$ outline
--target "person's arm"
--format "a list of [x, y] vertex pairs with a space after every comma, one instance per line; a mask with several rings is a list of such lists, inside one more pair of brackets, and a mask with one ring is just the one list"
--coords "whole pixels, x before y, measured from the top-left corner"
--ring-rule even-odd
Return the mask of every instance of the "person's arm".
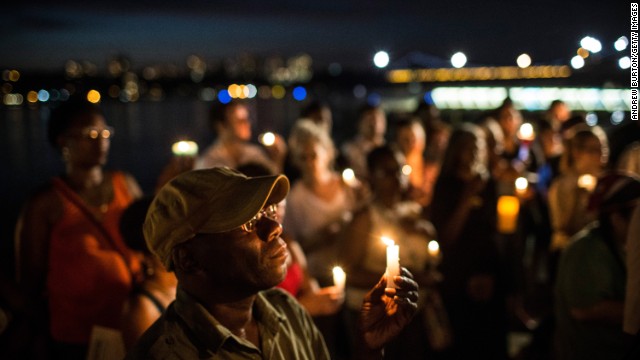
[[45, 295], [49, 250], [50, 235], [54, 222], [62, 213], [62, 206], [58, 197], [53, 191], [45, 190], [37, 194], [27, 202], [17, 221], [15, 236], [16, 262], [16, 280], [20, 290], [28, 301], [25, 305], [28, 317], [33, 325], [36, 338], [44, 341], [48, 335], [48, 323], [47, 306]]
[[400, 287], [398, 289], [386, 288], [386, 280], [385, 276], [368, 292], [363, 301], [359, 319], [360, 336], [358, 340], [363, 344], [362, 349], [356, 356], [362, 359], [383, 359], [383, 346], [396, 337], [411, 320], [417, 311], [418, 293], [418, 284], [414, 281], [411, 273], [405, 268], [401, 268], [401, 276], [394, 277], [394, 283]]
[[578, 321], [587, 322], [591, 322], [614, 325], [618, 326], [622, 325], [624, 304], [622, 301], [607, 300], [603, 300], [587, 307], [574, 307], [570, 308], [571, 317]]
[[121, 323], [121, 329], [125, 347], [129, 351], [142, 335], [161, 315], [153, 303], [148, 299], [142, 296], [133, 296], [125, 303]]

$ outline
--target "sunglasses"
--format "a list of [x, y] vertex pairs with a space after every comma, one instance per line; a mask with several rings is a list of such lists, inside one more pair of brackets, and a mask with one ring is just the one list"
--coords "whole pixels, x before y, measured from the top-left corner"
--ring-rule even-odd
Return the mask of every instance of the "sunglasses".
[[98, 127], [90, 127], [82, 128], [77, 136], [86, 139], [90, 140], [94, 140], [99, 138], [104, 139], [109, 139], [113, 137], [115, 133], [113, 127], [107, 126], [102, 128]]
[[244, 224], [239, 227], [247, 233], [251, 233], [255, 231], [258, 223], [262, 219], [263, 215], [272, 220], [277, 220], [277, 204], [272, 204], [267, 206], [261, 210], [250, 220]]

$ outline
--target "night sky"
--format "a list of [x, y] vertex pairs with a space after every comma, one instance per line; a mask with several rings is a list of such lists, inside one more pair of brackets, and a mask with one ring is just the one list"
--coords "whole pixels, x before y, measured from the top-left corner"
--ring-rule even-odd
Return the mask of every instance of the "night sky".
[[372, 68], [371, 58], [378, 49], [390, 52], [392, 66], [406, 63], [408, 58], [431, 57], [430, 64], [448, 60], [453, 53], [463, 50], [469, 60], [469, 65], [514, 65], [515, 59], [522, 52], [530, 53], [534, 64], [567, 64], [576, 51], [583, 36], [590, 35], [601, 40], [603, 47], [600, 57], [616, 56], [612, 44], [618, 37], [629, 33], [629, 4], [624, 2], [585, 1], [568, 3], [548, 2], [523, 3], [483, 1], [428, 2], [422, 1], [334, 1], [207, 1], [203, 0], [161, 1], [116, 1], [94, 3], [90, 1], [63, 0], [54, 2], [34, 1], [3, 9], [0, 13], [0, 67], [27, 70], [60, 70], [67, 59], [88, 60], [102, 67], [109, 58], [120, 54], [130, 58], [134, 66], [143, 66], [161, 62], [183, 63], [190, 54], [200, 55], [208, 60], [219, 60], [245, 53], [261, 56], [278, 55], [286, 57], [302, 53], [311, 54], [315, 67], [324, 67], [336, 61], [344, 68]]

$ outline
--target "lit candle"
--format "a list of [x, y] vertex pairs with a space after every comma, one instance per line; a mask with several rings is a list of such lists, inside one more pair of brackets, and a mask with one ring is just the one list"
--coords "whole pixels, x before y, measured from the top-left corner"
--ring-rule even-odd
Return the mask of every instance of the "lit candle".
[[332, 269], [333, 273], [334, 285], [342, 291], [344, 290], [346, 281], [346, 274], [342, 268], [338, 266], [336, 266]]
[[578, 187], [582, 188], [588, 191], [588, 192], [592, 192], [595, 188], [597, 183], [597, 178], [589, 174], [582, 174], [578, 179], [578, 184], [577, 182]]
[[525, 177], [520, 177], [515, 180], [515, 186], [516, 194], [521, 196], [526, 194], [528, 187], [528, 181]]
[[345, 183], [350, 186], [353, 187], [357, 186], [358, 182], [358, 180], [356, 179], [354, 171], [350, 168], [345, 168], [342, 173], [342, 177]]
[[535, 138], [535, 134], [533, 128], [533, 126], [529, 123], [523, 123], [520, 127], [518, 131], [518, 138], [523, 141], [532, 142]]
[[408, 176], [412, 173], [412, 167], [409, 165], [406, 164], [402, 166], [402, 171], [403, 175]]
[[498, 216], [498, 232], [506, 234], [510, 234], [515, 232], [517, 225], [517, 219], [519, 211], [519, 201], [517, 197], [513, 196], [500, 196], [498, 200], [497, 208]]
[[399, 247], [392, 239], [383, 236], [381, 239], [387, 245], [386, 256], [387, 259], [386, 268], [387, 288], [397, 288], [393, 280], [394, 276], [400, 276], [399, 253]]
[[192, 141], [179, 141], [172, 144], [172, 153], [177, 156], [195, 156], [198, 152], [198, 144]]
[[431, 257], [436, 258], [438, 257], [440, 251], [438, 242], [435, 240], [431, 240], [428, 244], [428, 253]]
[[261, 143], [266, 146], [272, 146], [275, 142], [276, 138], [274, 134], [271, 132], [267, 132], [260, 135], [259, 138], [260, 143]]

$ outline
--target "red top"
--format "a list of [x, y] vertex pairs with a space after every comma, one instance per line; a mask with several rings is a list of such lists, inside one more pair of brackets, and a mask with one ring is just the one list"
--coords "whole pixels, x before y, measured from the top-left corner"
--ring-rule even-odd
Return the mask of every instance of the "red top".
[[277, 287], [281, 288], [296, 297], [301, 288], [303, 279], [303, 272], [301, 267], [298, 262], [293, 261], [288, 268], [287, 273], [285, 278]]
[[[50, 330], [54, 340], [71, 343], [88, 343], [92, 326], [99, 325], [119, 329], [119, 321], [124, 301], [128, 296], [132, 285], [132, 273], [136, 274], [140, 272], [140, 260], [126, 246], [119, 232], [118, 227], [121, 214], [133, 199], [129, 194], [123, 173], [115, 172], [111, 174], [114, 196], [101, 220], [93, 221], [85, 210], [91, 212], [77, 194], [72, 190], [59, 178], [53, 178], [54, 189], [59, 193], [63, 206], [63, 217], [54, 226], [50, 237], [47, 285], [50, 316]], [[110, 235], [111, 240], [99, 229], [98, 221]]]

